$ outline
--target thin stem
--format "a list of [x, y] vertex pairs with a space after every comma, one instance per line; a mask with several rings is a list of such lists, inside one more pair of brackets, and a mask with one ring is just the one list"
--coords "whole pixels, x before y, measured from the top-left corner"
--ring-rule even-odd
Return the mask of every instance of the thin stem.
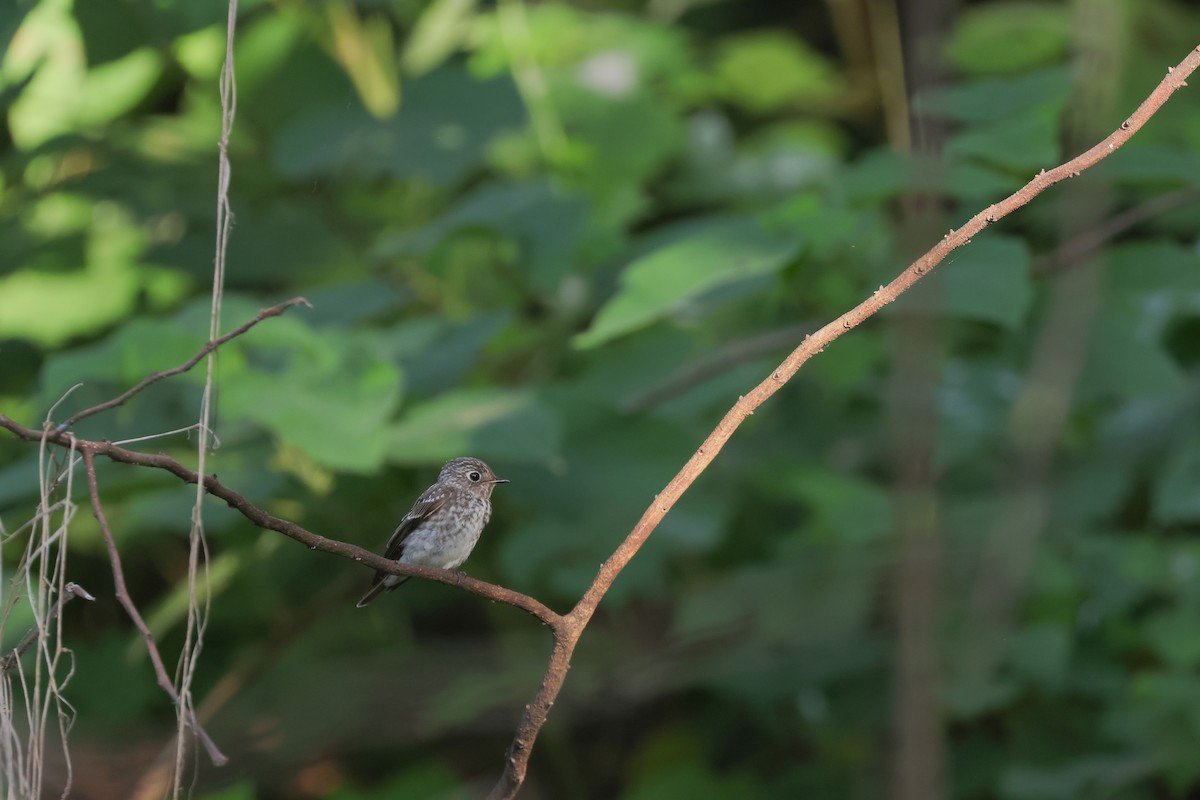
[[[94, 456], [92, 450], [82, 446], [84, 442], [79, 442], [78, 446], [84, 461], [93, 512], [97, 520], [108, 551], [114, 581], [116, 597], [143, 638], [149, 656], [159, 685], [167, 694], [177, 708], [181, 707], [180, 697], [166, 670], [152, 633], [129, 595], [125, 580], [119, 552], [101, 504], [94, 463]], [[192, 714], [187, 713], [187, 723], [206, 750], [213, 764], [220, 766], [228, 762], [228, 758], [223, 754]]]
[[[48, 613], [43, 623], [47, 627], [58, 618], [63, 608], [68, 602], [77, 597], [93, 602], [96, 598], [75, 582], [68, 582], [58, 600]], [[12, 650], [0, 658], [0, 672], [5, 672], [14, 666], [24, 652], [39, 638], [41, 627], [35, 624]]]
[[120, 395], [101, 404], [79, 411], [54, 428], [58, 433], [69, 429], [81, 420], [101, 412], [121, 405], [151, 385], [164, 379], [189, 371], [202, 359], [225, 343], [245, 333], [263, 320], [280, 315], [293, 306], [303, 304], [311, 309], [311, 305], [304, 297], [296, 297], [270, 308], [264, 309], [254, 318], [221, 337], [207, 341], [195, 355], [179, 366], [163, 371], [150, 374], [136, 385]]

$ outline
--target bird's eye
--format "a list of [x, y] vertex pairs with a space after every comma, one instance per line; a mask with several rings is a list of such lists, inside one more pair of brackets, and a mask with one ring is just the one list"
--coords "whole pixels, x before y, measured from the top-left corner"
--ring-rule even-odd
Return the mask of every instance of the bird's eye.
[[480, 472], [473, 471], [468, 474], [468, 478], [473, 482], [478, 482], [481, 478]]

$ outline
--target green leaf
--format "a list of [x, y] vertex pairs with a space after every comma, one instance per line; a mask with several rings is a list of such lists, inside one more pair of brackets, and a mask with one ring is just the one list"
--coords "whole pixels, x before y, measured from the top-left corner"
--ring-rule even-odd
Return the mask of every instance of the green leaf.
[[459, 386], [486, 346], [511, 320], [506, 312], [477, 313], [460, 323], [454, 323], [441, 316], [409, 318], [381, 335], [380, 345], [389, 358], [399, 364], [404, 372], [407, 384], [413, 394], [428, 395], [444, 392]]
[[383, 239], [376, 248], [376, 255], [386, 258], [425, 252], [456, 231], [478, 227], [490, 228], [515, 241], [522, 249], [521, 261], [536, 286], [543, 290], [552, 290], [569, 274], [573, 263], [573, 250], [585, 226], [587, 206], [580, 198], [561, 194], [545, 181], [536, 183], [488, 184], [468, 195], [456, 206], [432, 223], [415, 232], [402, 234]]
[[754, 219], [735, 218], [713, 221], [694, 235], [659, 248], [635, 260], [623, 270], [619, 291], [600, 311], [588, 330], [574, 338], [574, 344], [581, 348], [593, 347], [614, 338], [646, 326], [678, 310], [704, 293], [720, 286], [777, 272], [799, 252], [802, 240], [794, 232], [768, 231]]
[[958, 84], [921, 94], [914, 101], [914, 110], [924, 114], [930, 114], [965, 123], [1002, 120], [1020, 114], [1026, 114], [1041, 106], [1060, 108], [1065, 104], [1071, 85], [1071, 75], [1068, 69], [1058, 67], [1012, 78], [993, 78]]
[[1105, 305], [1110, 308], [1118, 308], [1137, 317], [1139, 325], [1159, 333], [1178, 311], [1190, 312], [1200, 300], [1200, 252], [1172, 240], [1157, 238], [1145, 238], [1115, 245], [1107, 250], [1108, 267], [1104, 272]]
[[720, 96], [753, 112], [766, 113], [801, 104], [809, 105], [831, 100], [841, 92], [840, 77], [831, 63], [801, 39], [779, 32], [756, 32], [727, 39], [717, 62], [715, 83]]
[[418, 19], [404, 48], [402, 62], [406, 70], [416, 75], [422, 75], [443, 63], [464, 41], [470, 32], [478, 0], [435, 0], [427, 6]]
[[520, 125], [525, 120], [520, 102], [511, 80], [474, 81], [460, 69], [446, 67], [412, 82], [402, 110], [390, 119], [378, 120], [359, 107], [348, 109], [343, 104], [309, 112], [289, 122], [279, 137], [273, 157], [276, 168], [285, 176], [297, 180], [336, 175], [340, 178], [419, 177], [440, 185], [456, 183], [482, 163], [488, 143], [500, 132]]
[[232, 419], [246, 419], [256, 421], [321, 464], [332, 469], [364, 472], [376, 469], [383, 463], [387, 448], [386, 424], [400, 401], [401, 378], [397, 367], [381, 358], [372, 336], [328, 329], [316, 331], [294, 317], [276, 319], [252, 341], [245, 343], [246, 362], [241, 370], [230, 369], [223, 376], [220, 399], [222, 413]]
[[1103, 162], [1103, 174], [1123, 183], [1133, 185], [1148, 184], [1152, 186], [1188, 184], [1195, 185], [1200, 179], [1200, 154], [1196, 150], [1156, 145], [1143, 145], [1136, 138]]
[[1200, 519], [1200, 435], [1192, 434], [1175, 444], [1154, 486], [1153, 501], [1153, 516], [1159, 522], [1167, 525], [1193, 523]]
[[469, 455], [508, 463], [545, 461], [555, 454], [559, 446], [559, 423], [553, 411], [530, 391], [489, 388], [459, 390], [413, 407], [407, 412], [379, 438], [390, 462], [400, 464], [420, 464], [441, 463], [456, 456]]
[[1071, 9], [1067, 5], [1029, 2], [997, 2], [968, 8], [959, 15], [956, 28], [946, 47], [946, 53], [953, 65], [965, 72], [978, 75], [1010, 74], [1057, 62], [1067, 54], [1071, 38]]
[[[1200, 627], [1200, 619], [1196, 613], [1189, 609], [1175, 609], [1155, 614], [1146, 622], [1145, 629], [1147, 639], [1154, 650], [1169, 666], [1185, 670], [1193, 670], [1200, 662], [1200, 636], [1197, 632]], [[1193, 494], [1200, 484], [1192, 483]]]
[[1033, 299], [1030, 256], [1025, 240], [1014, 237], [987, 233], [977, 236], [973, 242], [953, 252], [939, 267], [942, 272], [941, 292], [919, 291], [911, 293], [900, 301], [902, 309], [916, 309], [937, 313], [940, 309], [952, 316], [997, 324], [1011, 330], [1018, 330], [1023, 326]]
[[1032, 174], [1056, 164], [1060, 161], [1059, 123], [1060, 109], [1056, 106], [1044, 106], [1039, 109], [973, 125], [952, 138], [946, 148], [948, 153], [968, 157], [1015, 172]]
[[361, 13], [353, 3], [324, 3], [324, 23], [330, 31], [333, 44], [333, 54], [354, 85], [364, 106], [376, 118], [387, 118], [395, 114], [400, 105], [400, 89], [392, 24], [386, 16], [365, 10]]
[[247, 781], [238, 783], [220, 790], [213, 792], [207, 792], [200, 796], [201, 800], [256, 800], [256, 794], [253, 782]]
[[1183, 376], [1178, 365], [1171, 359], [1152, 330], [1125, 315], [1116, 313], [1101, 313], [1094, 321], [1092, 335], [1079, 386], [1079, 394], [1086, 399], [1136, 398], [1147, 395], [1163, 395], [1178, 390], [1183, 384]]
[[911, 159], [906, 158], [891, 148], [867, 151], [847, 168], [838, 183], [851, 201], [862, 203], [874, 203], [899, 195], [908, 189], [916, 180], [915, 167]]
[[746, 776], [716, 772], [707, 765], [700, 763], [662, 767], [649, 772], [626, 792], [620, 795], [620, 800], [654, 800], [662, 798], [687, 798], [691, 800], [733, 800], [757, 795], [757, 785]]
[[995, 323], [1016, 331], [1023, 326], [1033, 298], [1030, 255], [1026, 241], [1015, 237], [983, 234], [970, 244], [951, 255], [943, 266], [946, 271], [943, 287], [945, 308], [952, 315]]
[[86, 71], [80, 59], [75, 56], [81, 45], [74, 24], [23, 25], [23, 37], [27, 39], [24, 50], [30, 53], [40, 53], [43, 46], [50, 55], [38, 68], [28, 86], [11, 105], [8, 121], [13, 141], [22, 149], [33, 149], [57, 136], [101, 127], [127, 114], [144, 101], [161, 77], [164, 65], [162, 56], [150, 47], [139, 48], [113, 60]]
[[1067, 800], [1071, 798], [1094, 800], [1098, 798], [1125, 797], [1121, 790], [1131, 789], [1154, 772], [1156, 759], [1140, 755], [1130, 756], [1107, 752], [1077, 759], [1055, 766], [1027, 766], [1019, 764], [1006, 768], [1001, 779], [1000, 796], [1006, 800]]
[[948, 681], [941, 686], [938, 693], [943, 704], [952, 716], [959, 719], [969, 719], [987, 714], [998, 710], [1009, 704], [1019, 693], [1019, 687], [1012, 681], [989, 680], [973, 681], [960, 679]]
[[1012, 635], [1008, 659], [1017, 671], [1039, 686], [1049, 690], [1058, 690], [1062, 687], [1069, 674], [1071, 654], [1071, 633], [1060, 624], [1044, 623], [1023, 627]]
[[806, 526], [813, 536], [856, 542], [879, 541], [888, 534], [892, 526], [891, 501], [886, 491], [868, 481], [824, 470], [804, 470], [794, 477], [795, 489], [814, 516]]

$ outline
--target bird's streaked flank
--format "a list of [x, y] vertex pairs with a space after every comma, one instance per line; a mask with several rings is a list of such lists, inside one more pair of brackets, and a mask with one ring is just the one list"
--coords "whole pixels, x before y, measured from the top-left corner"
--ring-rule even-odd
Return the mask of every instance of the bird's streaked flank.
[[[420, 495], [413, 507], [400, 523], [387, 543], [384, 556], [402, 563], [446, 569], [454, 569], [463, 563], [473, 550], [491, 514], [490, 498], [495, 485], [509, 481], [497, 477], [483, 461], [469, 457], [461, 457], [452, 460], [443, 467], [437, 481]], [[382, 591], [394, 589], [409, 578], [377, 571], [370, 588], [356, 606], [362, 607], [373, 601]]]

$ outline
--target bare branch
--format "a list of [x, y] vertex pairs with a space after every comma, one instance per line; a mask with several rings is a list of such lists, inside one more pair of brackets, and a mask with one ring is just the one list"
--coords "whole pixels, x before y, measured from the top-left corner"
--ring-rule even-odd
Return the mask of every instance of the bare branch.
[[[142, 636], [159, 685], [167, 694], [177, 708], [181, 707], [181, 700], [166, 670], [152, 633], [129, 595], [125, 581], [119, 553], [102, 507], [96, 477], [93, 451], [78, 446], [84, 462], [93, 512], [97, 520], [108, 551], [114, 581], [116, 597]], [[228, 762], [228, 758], [222, 753], [193, 715], [189, 713], [187, 719], [188, 724], [207, 752], [213, 764], [220, 766]]]
[[[70, 582], [65, 585], [64, 590], [57, 602], [51, 608], [42, 624], [47, 627], [59, 616], [64, 606], [71, 600], [77, 597], [93, 602], [96, 598], [76, 583]], [[0, 658], [0, 672], [5, 672], [15, 665], [20, 657], [39, 637], [41, 627], [35, 624], [12, 650]]]
[[257, 316], [230, 332], [218, 338], [209, 341], [189, 360], [174, 368], [150, 374], [135, 386], [118, 396], [101, 404], [79, 411], [55, 427], [56, 432], [66, 431], [81, 420], [101, 412], [121, 405], [151, 385], [164, 379], [189, 371], [203, 358], [227, 342], [245, 333], [263, 320], [280, 315], [293, 306], [303, 304], [311, 309], [311, 305], [304, 297], [296, 297], [277, 305], [261, 310]]
[[[769, 376], [736, 402], [670, 483], [658, 494], [625, 540], [601, 566], [593, 582], [574, 609], [565, 616], [568, 630], [576, 639], [591, 618], [608, 589], [677, 501], [714, 459], [743, 421], [793, 377], [802, 365], [842, 335], [861, 324], [897, 298], [947, 257], [950, 252], [970, 242], [973, 236], [1024, 205], [1055, 184], [1077, 175], [1107, 157], [1131, 138], [1177, 90], [1186, 85], [1186, 79], [1200, 64], [1200, 47], [1194, 48], [1178, 66], [1168, 69], [1168, 74], [1120, 128], [1079, 156], [1051, 170], [1042, 172], [1014, 194], [976, 214], [958, 230], [953, 230], [885, 287], [881, 287], [869, 298], [808, 337]], [[565, 679], [566, 665], [557, 665], [558, 647], [532, 703], [526, 705], [502, 775], [488, 800], [508, 800], [516, 795], [523, 781], [532, 745]], [[568, 665], [573, 639], [567, 647]]]
[[[488, 599], [510, 605], [525, 611], [556, 631], [562, 630], [564, 618], [537, 600], [524, 594], [453, 571], [399, 563], [352, 544], [327, 538], [314, 533], [293, 522], [270, 515], [233, 490], [221, 483], [215, 474], [204, 478], [203, 483], [206, 492], [224, 501], [258, 527], [276, 531], [305, 545], [311, 549], [335, 554], [388, 574], [418, 577], [458, 587]], [[79, 453], [104, 456], [116, 462], [165, 470], [189, 484], [196, 484], [200, 476], [166, 454], [150, 454], [129, 450], [111, 443], [79, 439], [66, 432], [49, 432], [45, 434], [46, 442], [67, 447], [73, 442]], [[23, 426], [0, 413], [0, 425], [25, 441], [41, 441], [44, 432]]]

